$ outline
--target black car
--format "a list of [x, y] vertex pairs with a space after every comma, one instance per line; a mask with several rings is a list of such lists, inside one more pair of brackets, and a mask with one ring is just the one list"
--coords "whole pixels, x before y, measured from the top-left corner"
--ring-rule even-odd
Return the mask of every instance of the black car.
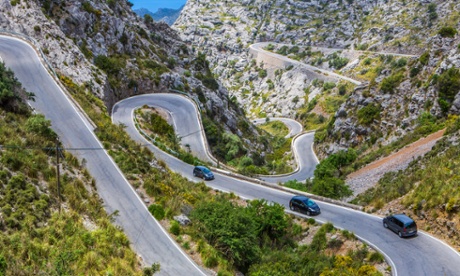
[[193, 175], [196, 177], [199, 177], [204, 179], [205, 180], [213, 180], [214, 178], [214, 176], [212, 172], [207, 167], [203, 166], [196, 166], [193, 171]]
[[400, 238], [404, 237], [413, 236], [417, 234], [417, 226], [414, 220], [407, 216], [408, 215], [400, 214], [394, 214], [396, 215], [391, 215], [384, 218], [383, 221], [383, 227], [388, 228], [398, 234]]
[[299, 211], [305, 213], [309, 216], [313, 215], [317, 215], [321, 213], [320, 208], [314, 201], [309, 198], [305, 196], [295, 196], [293, 197], [292, 197], [289, 203], [289, 206], [292, 211]]

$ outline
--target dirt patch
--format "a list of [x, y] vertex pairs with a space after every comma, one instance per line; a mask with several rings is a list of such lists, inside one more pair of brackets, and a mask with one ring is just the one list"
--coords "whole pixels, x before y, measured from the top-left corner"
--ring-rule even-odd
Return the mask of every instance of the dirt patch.
[[331, 116], [318, 104], [310, 111], [313, 113], [318, 114], [316, 115], [321, 115], [326, 118], [328, 118]]
[[[346, 181], [354, 191], [354, 196], [376, 185], [378, 181], [386, 172], [402, 170], [406, 168], [412, 160], [427, 153], [443, 135], [446, 130], [440, 130], [407, 146], [393, 154], [376, 161], [349, 175]], [[460, 231], [458, 227], [460, 220], [459, 216], [448, 213], [441, 207], [425, 211], [421, 208], [414, 208], [414, 206], [406, 206], [401, 203], [404, 198], [404, 196], [388, 203], [382, 208], [375, 211], [375, 215], [386, 216], [392, 213], [405, 213], [415, 220], [419, 229], [427, 232], [439, 239], [444, 241], [455, 248], [456, 250], [460, 250]]]
[[388, 156], [375, 161], [364, 167], [348, 175], [346, 182], [353, 191], [353, 197], [346, 199], [348, 201], [352, 199], [357, 195], [376, 185], [381, 177], [387, 172], [403, 170], [408, 166], [410, 162], [430, 151], [437, 141], [443, 136], [445, 129], [443, 129], [413, 143]]

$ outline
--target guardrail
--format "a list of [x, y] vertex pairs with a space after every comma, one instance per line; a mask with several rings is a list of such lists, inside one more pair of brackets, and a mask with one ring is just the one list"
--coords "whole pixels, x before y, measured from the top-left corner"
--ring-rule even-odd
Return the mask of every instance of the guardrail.
[[268, 187], [298, 195], [302, 195], [325, 202], [353, 209], [362, 211], [364, 207], [328, 198], [321, 196], [293, 189], [276, 184], [268, 182], [258, 179], [256, 179], [238, 174], [219, 169], [213, 168], [218, 172], [225, 175], [242, 180], [256, 184], [262, 185]]

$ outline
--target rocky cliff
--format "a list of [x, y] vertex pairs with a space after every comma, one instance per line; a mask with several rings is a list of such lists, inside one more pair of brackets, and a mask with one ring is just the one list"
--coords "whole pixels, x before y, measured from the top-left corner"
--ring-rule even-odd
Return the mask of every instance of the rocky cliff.
[[[327, 134], [318, 142], [324, 142], [319, 148], [322, 153], [330, 153], [340, 149], [368, 143], [372, 145], [389, 143], [414, 130], [419, 125], [419, 118], [426, 113], [437, 118], [460, 112], [460, 98], [457, 91], [439, 92], [446, 82], [439, 84], [437, 77], [448, 71], [450, 67], [458, 67], [458, 40], [457, 36], [459, 5], [456, 1], [366, 1], [362, 0], [272, 1], [253, 0], [239, 1], [207, 1], [189, 0], [180, 17], [173, 26], [184, 40], [205, 51], [214, 72], [229, 90], [230, 95], [240, 102], [248, 115], [256, 117], [265, 115], [299, 117], [299, 112], [306, 107], [313, 94], [328, 99], [318, 100], [321, 117], [326, 112], [332, 120], [327, 129]], [[249, 50], [249, 45], [263, 41], [274, 43], [270, 50], [300, 62], [345, 75], [364, 83], [356, 89], [350, 86], [348, 82], [336, 81], [336, 88], [326, 90], [324, 85], [317, 85], [317, 80], [328, 82], [321, 76], [307, 77], [304, 66], [272, 66], [263, 62]], [[331, 99], [340, 99], [339, 85], [347, 85], [347, 90], [337, 104], [330, 106]], [[367, 112], [372, 114], [370, 121], [360, 119]], [[279, 45], [290, 45], [286, 49]]]
[[60, 78], [68, 78], [78, 85], [90, 90], [104, 101], [108, 111], [119, 100], [136, 94], [175, 91], [181, 91], [187, 93], [206, 110], [206, 114], [216, 122], [221, 123], [224, 129], [242, 135], [238, 123], [246, 122], [245, 134], [254, 135], [255, 129], [246, 121], [241, 110], [229, 101], [227, 90], [217, 82], [210, 73], [206, 61], [198, 57], [198, 52], [181, 40], [177, 33], [164, 23], [157, 23], [148, 18], [142, 19], [133, 12], [129, 1], [98, 0], [92, 1], [81, 1], [77, 0], [65, 1], [56, 0], [18, 1], [0, 1], [0, 29], [6, 33], [25, 36], [33, 40], [35, 45], [41, 49], [48, 62]]

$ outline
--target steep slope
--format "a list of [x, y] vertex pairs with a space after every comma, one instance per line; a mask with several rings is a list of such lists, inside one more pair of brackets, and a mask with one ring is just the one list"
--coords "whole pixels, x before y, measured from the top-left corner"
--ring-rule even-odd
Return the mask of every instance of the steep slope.
[[[323, 85], [317, 85], [297, 65], [288, 71], [282, 65], [275, 67], [257, 61], [247, 46], [260, 41], [271, 41], [274, 45], [281, 43], [291, 46], [285, 48], [278, 46], [269, 49], [303, 62], [331, 70], [338, 70], [342, 74], [349, 76], [368, 84], [355, 91], [349, 86], [346, 93], [351, 97], [340, 108], [336, 105], [333, 112], [328, 111], [334, 121], [329, 124], [327, 137], [320, 135], [319, 142], [327, 142], [318, 149], [327, 154], [341, 149], [368, 143], [372, 146], [377, 142], [386, 144], [412, 131], [418, 124], [418, 119], [425, 111], [436, 117], [442, 117], [449, 113], [459, 113], [460, 99], [455, 91], [440, 92], [440, 84], [431, 76], [439, 75], [458, 63], [456, 28], [458, 13], [457, 4], [453, 1], [432, 1], [428, 2], [412, 1], [282, 1], [268, 2], [264, 1], [220, 2], [190, 0], [173, 27], [181, 32], [181, 37], [205, 51], [213, 69], [235, 98], [244, 106], [248, 115], [281, 115], [294, 117], [307, 103], [309, 94], [326, 94]], [[375, 119], [363, 124], [357, 111], [371, 104], [374, 108]], [[410, 54], [415, 57], [393, 55], [388, 53]], [[347, 55], [346, 51], [353, 51], [353, 55]], [[332, 95], [338, 94], [333, 88]]]
[[228, 91], [216, 81], [210, 70], [205, 56], [179, 38], [178, 34], [164, 23], [156, 23], [149, 17], [142, 19], [132, 12], [130, 3], [126, 1], [57, 1], [1, 2], [0, 27], [8, 32], [13, 32], [23, 34], [34, 39], [63, 84], [69, 86], [76, 85], [95, 94], [105, 102], [106, 110], [110, 111], [114, 103], [124, 98], [138, 94], [173, 91], [189, 94], [201, 108], [206, 124], [214, 130], [212, 140], [222, 143], [224, 133], [229, 132], [241, 141], [241, 152], [245, 152], [249, 149], [269, 150], [267, 146], [257, 141], [258, 132], [245, 117], [242, 110], [228, 98]]
[[[237, 2], [189, 0], [174, 27], [181, 33], [181, 37], [205, 52], [215, 73], [228, 88], [230, 95], [240, 102], [249, 116], [282, 115], [298, 118], [307, 129], [319, 128], [315, 134], [316, 149], [321, 159], [343, 150], [355, 149], [350, 153], [358, 156], [352, 164], [333, 169], [334, 177], [344, 179], [347, 174], [420, 138], [455, 124], [454, 130], [424, 158], [416, 159], [405, 171], [384, 175], [379, 185], [354, 202], [371, 205], [370, 210], [382, 208], [392, 199], [403, 203], [392, 210], [412, 212], [425, 230], [430, 231], [430, 223], [437, 226], [431, 231], [457, 245], [459, 231], [454, 231], [458, 218], [458, 184], [458, 161], [452, 157], [458, 148], [458, 115], [460, 111], [460, 82], [459, 25], [460, 5], [455, 1], [363, 1], [359, 0], [275, 1], [250, 0]], [[362, 82], [361, 86], [339, 83], [331, 84], [320, 75], [314, 76], [311, 71], [300, 70], [306, 66], [287, 65], [286, 58], [342, 74]], [[276, 62], [264, 60], [249, 46], [261, 42], [268, 42], [263, 50], [285, 56]], [[389, 211], [387, 206], [381, 213]]]

